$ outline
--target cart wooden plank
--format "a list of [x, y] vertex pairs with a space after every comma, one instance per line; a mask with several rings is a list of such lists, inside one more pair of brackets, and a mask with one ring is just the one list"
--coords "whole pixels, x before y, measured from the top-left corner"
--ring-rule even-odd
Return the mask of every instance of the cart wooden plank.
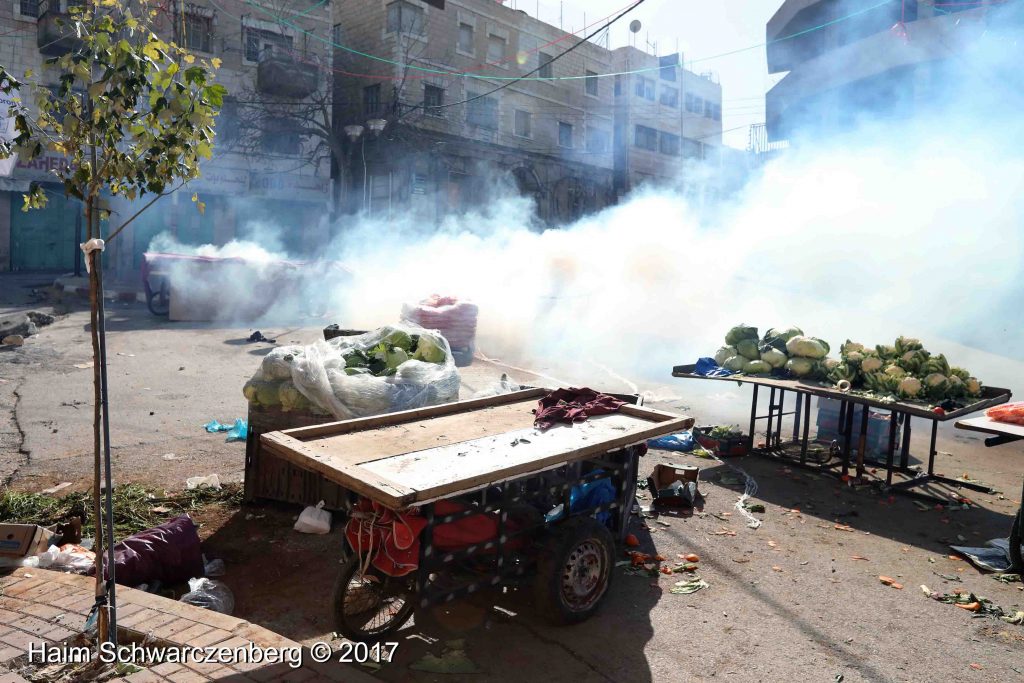
[[695, 365], [681, 365], [673, 368], [672, 376], [706, 380], [731, 381], [758, 385], [811, 394], [815, 396], [850, 402], [886, 410], [894, 410], [907, 414], [939, 421], [946, 421], [967, 415], [1008, 401], [1012, 395], [1009, 389], [984, 386], [979, 400], [962, 408], [948, 412], [941, 416], [933, 412], [928, 406], [918, 403], [909, 403], [905, 401], [885, 401], [854, 393], [842, 392], [828, 384], [816, 381], [747, 376], [710, 377], [694, 374]]
[[996, 435], [1014, 437], [1024, 439], [1024, 425], [1020, 425], [996, 421], [986, 416], [971, 418], [956, 422], [955, 426], [960, 429], [985, 433]]
[[425, 417], [421, 410], [263, 434], [260, 441], [266, 449], [294, 464], [320, 472], [329, 480], [386, 505], [399, 508], [464, 492], [519, 475], [543, 470], [692, 427], [694, 419], [624, 404], [617, 413], [593, 418], [572, 426], [559, 426], [543, 432], [533, 428], [533, 407], [545, 391], [532, 390], [498, 397], [447, 404]]

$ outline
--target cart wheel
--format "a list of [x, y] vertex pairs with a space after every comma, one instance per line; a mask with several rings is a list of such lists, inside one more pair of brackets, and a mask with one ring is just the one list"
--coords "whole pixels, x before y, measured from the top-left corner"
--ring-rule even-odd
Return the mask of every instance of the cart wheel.
[[614, 541], [608, 529], [591, 517], [574, 517], [554, 526], [541, 552], [535, 586], [535, 597], [540, 611], [553, 623], [560, 625], [575, 623], [585, 620], [595, 612], [611, 581]]
[[167, 282], [161, 279], [158, 291], [151, 291], [147, 284], [147, 305], [152, 314], [159, 316], [165, 316], [169, 314], [169, 294]]
[[371, 566], [364, 574], [360, 570], [360, 557], [353, 552], [342, 564], [334, 589], [332, 607], [337, 631], [352, 641], [374, 641], [395, 632], [405, 624], [412, 615], [415, 605], [413, 598], [414, 590], [411, 577], [391, 577]]

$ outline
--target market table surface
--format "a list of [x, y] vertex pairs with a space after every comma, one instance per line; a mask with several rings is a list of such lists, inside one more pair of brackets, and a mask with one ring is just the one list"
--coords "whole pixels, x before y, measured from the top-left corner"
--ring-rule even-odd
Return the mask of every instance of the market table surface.
[[318, 471], [337, 484], [392, 508], [404, 508], [468, 492], [522, 475], [546, 470], [692, 427], [694, 419], [627, 404], [612, 414], [594, 417], [573, 425], [558, 425], [543, 432], [535, 428], [533, 410], [548, 389], [532, 389], [508, 394], [377, 416], [262, 434], [261, 442], [265, 448], [297, 465]]
[[[1024, 425], [1005, 423], [996, 421], [984, 416], [955, 422], [955, 428], [993, 435], [985, 440], [985, 446], [990, 447], [1024, 440]], [[1009, 542], [1011, 565], [1008, 571], [1018, 573], [1024, 573], [1024, 559], [1021, 555], [1022, 527], [1024, 527], [1024, 488], [1022, 488], [1021, 505], [1016, 514], [1010, 531]]]

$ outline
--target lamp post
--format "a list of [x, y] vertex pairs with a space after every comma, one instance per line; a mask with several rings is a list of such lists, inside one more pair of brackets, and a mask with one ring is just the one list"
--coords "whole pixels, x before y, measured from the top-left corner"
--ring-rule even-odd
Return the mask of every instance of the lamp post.
[[[367, 181], [368, 177], [365, 150], [365, 138], [364, 133], [367, 128], [373, 133], [374, 139], [378, 138], [386, 127], [387, 123], [385, 119], [377, 118], [373, 118], [366, 121], [366, 126], [355, 124], [343, 126], [344, 132], [352, 144], [360, 143], [360, 151], [363, 167], [362, 209], [365, 211], [367, 207]], [[350, 167], [352, 159], [350, 154]]]

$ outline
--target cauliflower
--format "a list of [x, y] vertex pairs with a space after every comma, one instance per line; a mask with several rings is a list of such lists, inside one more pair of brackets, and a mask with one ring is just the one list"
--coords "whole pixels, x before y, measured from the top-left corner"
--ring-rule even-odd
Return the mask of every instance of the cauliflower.
[[978, 379], [970, 376], [964, 383], [965, 385], [967, 395], [971, 397], [977, 397], [981, 395], [982, 391], [982, 385]]
[[872, 373], [881, 370], [884, 362], [876, 356], [866, 356], [861, 363], [861, 368], [864, 373]]
[[922, 389], [922, 385], [921, 381], [913, 377], [905, 377], [900, 382], [897, 388], [897, 392], [901, 397], [908, 398], [916, 398]]
[[906, 376], [906, 371], [899, 366], [894, 364], [888, 366], [884, 368], [884, 373], [890, 376], [900, 379]]

